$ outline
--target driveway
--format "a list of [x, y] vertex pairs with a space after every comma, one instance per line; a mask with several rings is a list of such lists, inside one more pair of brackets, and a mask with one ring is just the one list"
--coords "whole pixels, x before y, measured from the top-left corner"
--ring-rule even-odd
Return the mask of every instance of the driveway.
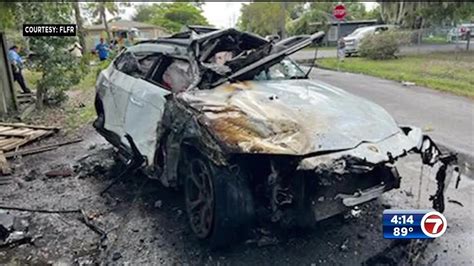
[[474, 102], [467, 98], [453, 95], [418, 86], [404, 86], [398, 82], [373, 77], [365, 75], [325, 70], [317, 68], [312, 71], [311, 77], [341, 88], [354, 94], [370, 100], [382, 106], [396, 119], [399, 124], [412, 125], [422, 128], [428, 134], [438, 143], [451, 150], [461, 153], [469, 159], [464, 159], [465, 163], [470, 163], [472, 168], [472, 158], [474, 158]]

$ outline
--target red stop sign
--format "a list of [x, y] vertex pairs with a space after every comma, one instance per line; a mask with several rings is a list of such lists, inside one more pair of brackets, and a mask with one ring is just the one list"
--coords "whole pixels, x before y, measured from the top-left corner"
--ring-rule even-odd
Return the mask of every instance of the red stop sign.
[[333, 10], [333, 14], [335, 18], [339, 20], [343, 20], [346, 15], [346, 9], [344, 5], [342, 4], [337, 4]]

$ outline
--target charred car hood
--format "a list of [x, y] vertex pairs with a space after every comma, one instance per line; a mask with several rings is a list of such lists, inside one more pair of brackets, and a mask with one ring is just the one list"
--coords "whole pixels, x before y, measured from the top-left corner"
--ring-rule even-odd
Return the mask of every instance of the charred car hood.
[[334, 151], [354, 148], [363, 142], [376, 143], [397, 134], [403, 134], [391, 116], [380, 106], [342, 90], [318, 81], [302, 79], [297, 80], [252, 81], [224, 84], [214, 89], [208, 90], [188, 91], [177, 96], [198, 113], [198, 119], [223, 146], [232, 152], [243, 153], [264, 153], [273, 154], [304, 155], [321, 151]]

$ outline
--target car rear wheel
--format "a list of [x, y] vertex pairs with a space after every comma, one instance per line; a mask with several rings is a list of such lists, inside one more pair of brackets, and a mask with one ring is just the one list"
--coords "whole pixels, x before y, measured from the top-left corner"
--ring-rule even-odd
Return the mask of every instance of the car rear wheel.
[[211, 172], [208, 165], [202, 160], [198, 158], [193, 158], [190, 163], [189, 170], [186, 176], [184, 184], [185, 190], [185, 202], [189, 220], [193, 232], [200, 238], [205, 238], [210, 235], [212, 228], [212, 223], [214, 219], [214, 186], [212, 183], [212, 179]]
[[196, 152], [191, 153], [187, 152], [186, 168], [183, 180], [185, 204], [190, 226], [195, 235], [200, 239], [207, 240], [212, 248], [217, 248], [229, 245], [237, 241], [246, 236], [253, 223], [254, 217], [254, 208], [251, 194], [245, 173], [239, 169], [239, 171], [232, 171], [226, 167], [221, 167], [217, 166], [204, 156]]

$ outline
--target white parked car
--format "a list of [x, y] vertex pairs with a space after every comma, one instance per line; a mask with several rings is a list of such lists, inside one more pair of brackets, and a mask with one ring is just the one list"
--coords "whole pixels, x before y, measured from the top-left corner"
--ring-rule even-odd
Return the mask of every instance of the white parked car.
[[447, 37], [447, 41], [450, 42], [454, 42], [457, 40], [467, 40], [467, 33], [469, 30], [471, 34], [470, 35], [472, 39], [474, 35], [474, 24], [462, 24], [457, 27], [453, 28], [448, 32]]
[[350, 56], [359, 52], [359, 46], [363, 38], [364, 38], [372, 34], [376, 34], [380, 32], [387, 31], [387, 30], [395, 28], [397, 26], [391, 25], [374, 25], [376, 26], [372, 26], [362, 27], [357, 29], [353, 32], [347, 36], [343, 38], [343, 39], [345, 43], [345, 50], [346, 56]]

